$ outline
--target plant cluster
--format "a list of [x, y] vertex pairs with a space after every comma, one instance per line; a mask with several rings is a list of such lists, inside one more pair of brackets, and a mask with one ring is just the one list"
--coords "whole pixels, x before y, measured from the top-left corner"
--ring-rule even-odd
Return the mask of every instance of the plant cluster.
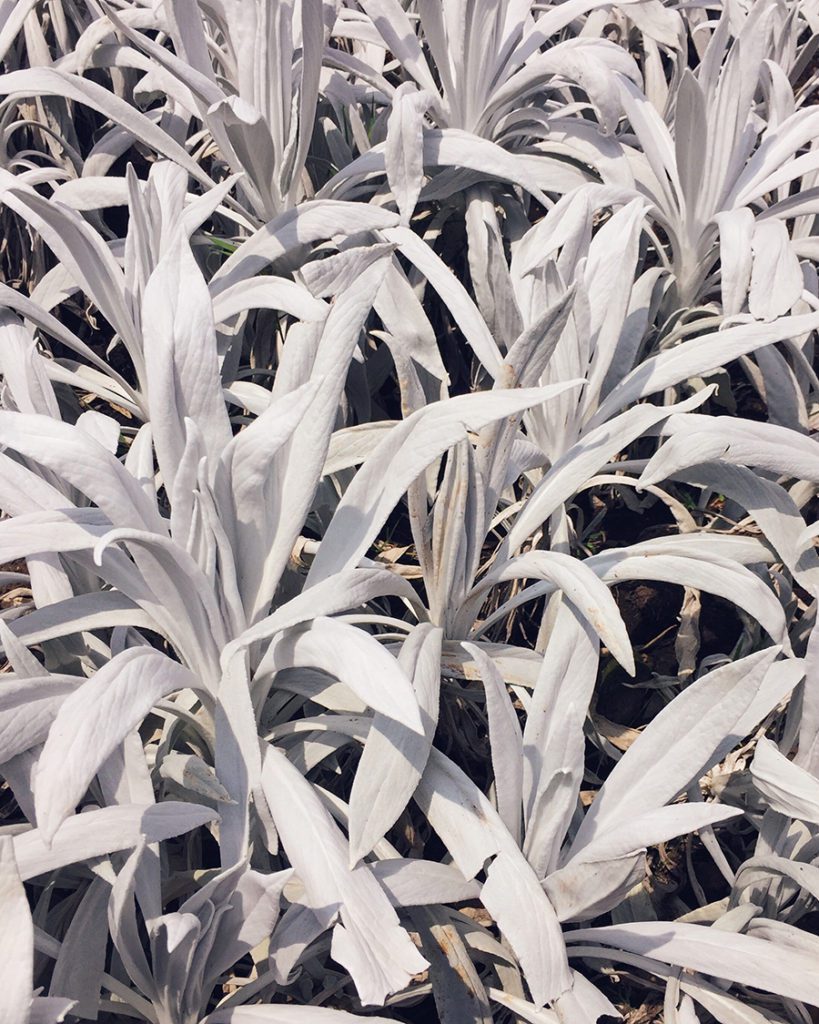
[[570, 1024], [810, 1024], [819, 1006], [819, 471], [816, 333], [819, 328], [819, 2], [804, 0], [5, 0], [0, 3], [0, 645], [0, 1018], [4, 1023], [331, 1024], [335, 1021]]

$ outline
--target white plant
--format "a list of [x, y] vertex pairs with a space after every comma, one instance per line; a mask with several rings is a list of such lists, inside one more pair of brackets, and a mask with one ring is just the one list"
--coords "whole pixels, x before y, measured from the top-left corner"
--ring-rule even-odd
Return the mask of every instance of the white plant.
[[[816, 5], [778, 0], [679, 8], [653, 0], [560, 3], [369, 0], [40, 0], [0, 6], [0, 199], [10, 280], [0, 286], [0, 640], [6, 664], [0, 678], [0, 991], [9, 1024], [85, 1020], [196, 1024], [433, 1020], [448, 1024], [620, 1020], [632, 1004], [661, 1003], [665, 1021], [805, 1022], [819, 1002], [813, 917], [819, 897], [819, 561], [817, 557], [816, 196]], [[621, 612], [624, 587], [682, 588], [674, 671], [656, 670]], [[703, 593], [734, 605], [740, 633], [703, 652]], [[661, 508], [666, 530], [620, 543], [611, 515], [622, 503], [633, 517]], [[678, 852], [670, 869], [686, 888], [664, 900], [654, 872], [658, 848]], [[641, 695], [640, 712], [610, 711], [612, 693]], [[741, 406], [744, 374], [763, 407]]]

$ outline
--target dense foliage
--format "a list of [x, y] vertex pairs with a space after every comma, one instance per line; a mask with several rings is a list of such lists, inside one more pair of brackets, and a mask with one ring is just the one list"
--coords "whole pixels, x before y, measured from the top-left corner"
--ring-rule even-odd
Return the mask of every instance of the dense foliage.
[[1, 0], [0, 5], [0, 508], [0, 999], [3, 1024], [88, 1020], [166, 1024], [331, 1024], [351, 1020], [433, 1022], [810, 1024], [819, 1006], [819, 447], [815, 334], [819, 326], [819, 3], [815, 0], [563, 0]]

